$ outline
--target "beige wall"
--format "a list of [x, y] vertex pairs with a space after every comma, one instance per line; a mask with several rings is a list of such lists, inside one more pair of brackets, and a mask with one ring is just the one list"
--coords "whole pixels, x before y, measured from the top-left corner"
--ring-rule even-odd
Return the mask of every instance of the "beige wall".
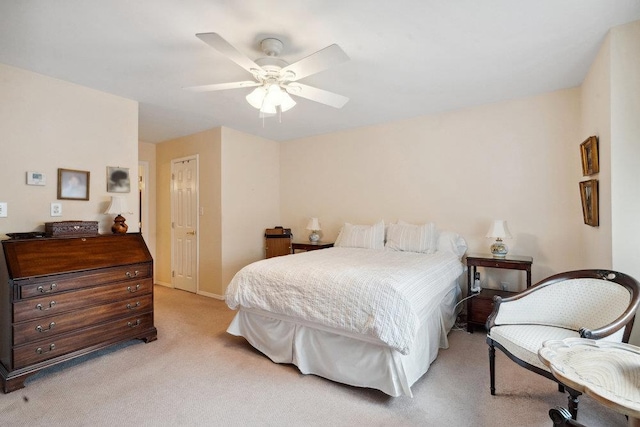
[[[599, 158], [600, 170], [598, 174], [586, 177], [582, 175], [581, 167], [575, 174], [576, 188], [576, 194], [579, 194], [578, 182], [593, 179], [599, 179], [599, 227], [594, 227], [583, 224], [580, 228], [580, 232], [576, 237], [581, 242], [579, 247], [585, 268], [612, 268], [611, 221], [611, 112], [610, 38], [607, 36], [588, 72], [581, 88], [582, 99], [581, 106], [581, 126], [580, 141], [584, 141], [587, 137], [594, 135], [598, 137]], [[575, 155], [580, 157], [580, 148], [576, 147]]]
[[[107, 192], [106, 166], [117, 166], [129, 168], [133, 178], [133, 192], [126, 194], [129, 207], [133, 214], [124, 216], [128, 218], [129, 231], [137, 231], [137, 193], [135, 186], [138, 156], [138, 106], [137, 102], [16, 68], [0, 64], [0, 124], [2, 157], [0, 201], [8, 202], [8, 218], [0, 218], [0, 235], [11, 232], [42, 231], [45, 222], [73, 220], [99, 221], [100, 232], [110, 232], [114, 216], [102, 214], [107, 207], [112, 193]], [[64, 216], [50, 217], [50, 204], [57, 201], [57, 168], [76, 169], [90, 172], [90, 201], [61, 200]], [[46, 174], [46, 186], [26, 186], [26, 171], [36, 171]]]
[[279, 143], [226, 128], [222, 128], [222, 250], [223, 268], [222, 281], [216, 290], [216, 294], [223, 295], [227, 285], [237, 271], [244, 266], [254, 261], [264, 258], [264, 230], [279, 225], [280, 214], [279, 175]]
[[[638, 246], [640, 239], [640, 81], [640, 31], [640, 20], [636, 22], [615, 28], [611, 32], [611, 185], [612, 247], [613, 268], [626, 273], [640, 280], [640, 250]], [[631, 340], [633, 344], [640, 345], [640, 318], [636, 317], [635, 325]]]
[[199, 220], [198, 240], [199, 244], [199, 277], [198, 292], [203, 294], [216, 293], [220, 285], [222, 270], [221, 237], [220, 175], [221, 149], [221, 128], [215, 128], [210, 130], [168, 141], [157, 145], [156, 175], [157, 183], [157, 206], [156, 274], [158, 283], [171, 286], [171, 164], [174, 159], [198, 155], [199, 159], [199, 185], [198, 190], [201, 213]]
[[[487, 252], [491, 242], [484, 237], [493, 219], [506, 219], [514, 238], [507, 241], [512, 253], [534, 257], [533, 280], [537, 281], [555, 272], [581, 266], [582, 260], [575, 240], [582, 223], [580, 201], [575, 176], [580, 167], [578, 126], [580, 98], [578, 88], [508, 102], [297, 140], [282, 143], [281, 174], [282, 225], [293, 228], [296, 236], [304, 240], [309, 232], [303, 229], [309, 216], [318, 216], [321, 222], [325, 240], [335, 239], [342, 222], [371, 223], [380, 219], [390, 222], [400, 219], [417, 223], [433, 221], [442, 229], [458, 231], [467, 241], [471, 252]], [[512, 272], [496, 271], [495, 280], [507, 281], [516, 287], [523, 282], [523, 276]]]

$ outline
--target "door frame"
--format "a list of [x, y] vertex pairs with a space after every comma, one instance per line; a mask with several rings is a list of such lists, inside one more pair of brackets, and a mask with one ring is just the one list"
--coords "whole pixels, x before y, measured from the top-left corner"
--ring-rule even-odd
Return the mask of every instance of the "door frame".
[[[149, 161], [138, 161], [138, 185], [137, 189], [139, 193], [142, 193], [142, 197], [139, 201], [141, 214], [139, 226], [141, 233], [148, 245], [150, 241], [149, 224], [149, 195], [148, 184], [149, 178]], [[140, 177], [142, 178], [142, 184], [141, 186]]]
[[196, 170], [196, 237], [196, 268], [195, 272], [196, 292], [197, 295], [199, 292], [199, 279], [200, 243], [200, 214], [200, 194], [199, 171], [199, 154], [171, 159], [170, 198], [171, 212], [171, 287], [175, 289], [174, 275], [175, 267], [175, 237], [174, 220], [175, 216], [174, 207], [174, 198], [175, 196], [173, 188], [174, 172], [174, 164], [177, 163], [189, 160], [195, 160]]

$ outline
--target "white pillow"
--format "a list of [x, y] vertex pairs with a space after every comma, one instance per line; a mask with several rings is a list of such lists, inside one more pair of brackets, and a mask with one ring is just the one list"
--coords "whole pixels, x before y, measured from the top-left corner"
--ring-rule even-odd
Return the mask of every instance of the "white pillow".
[[434, 223], [429, 223], [422, 225], [415, 225], [400, 221], [396, 224], [389, 224], [387, 231], [387, 235], [385, 248], [392, 250], [425, 253], [429, 254], [435, 252], [437, 248], [437, 230]]
[[438, 252], [450, 252], [456, 255], [458, 258], [462, 258], [467, 249], [467, 245], [465, 240], [455, 232], [447, 231], [440, 231], [438, 236], [437, 249]]
[[385, 228], [383, 219], [377, 223], [373, 225], [356, 225], [348, 223], [345, 223], [336, 240], [333, 246], [340, 247], [351, 247], [373, 249], [384, 249], [384, 234]]

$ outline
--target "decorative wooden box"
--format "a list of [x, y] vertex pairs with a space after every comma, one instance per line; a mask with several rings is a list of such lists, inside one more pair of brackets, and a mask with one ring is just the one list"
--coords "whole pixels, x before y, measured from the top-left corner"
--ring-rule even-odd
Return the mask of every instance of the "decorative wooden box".
[[98, 235], [98, 221], [62, 221], [60, 222], [49, 222], [45, 223], [45, 234], [49, 237], [64, 237], [68, 236], [70, 237], [93, 236]]

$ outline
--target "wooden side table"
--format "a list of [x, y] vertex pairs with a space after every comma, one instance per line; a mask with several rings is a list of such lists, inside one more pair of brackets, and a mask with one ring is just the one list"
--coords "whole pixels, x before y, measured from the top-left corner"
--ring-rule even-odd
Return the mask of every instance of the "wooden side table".
[[588, 395], [600, 403], [618, 412], [628, 416], [628, 424], [632, 427], [640, 426], [640, 347], [627, 344], [600, 340], [594, 340], [579, 338], [568, 338], [563, 340], [554, 340], [546, 341], [538, 352], [539, 358], [550, 370], [553, 375], [563, 384], [577, 391]]
[[292, 243], [292, 251], [294, 254], [296, 250], [307, 251], [317, 250], [322, 249], [333, 247], [334, 243], [332, 242], [323, 242], [319, 241], [317, 242], [296, 242]]
[[[531, 287], [531, 270], [533, 259], [527, 256], [513, 256], [509, 255], [504, 258], [496, 258], [488, 254], [468, 254], [466, 260], [468, 271], [468, 296], [472, 295], [471, 286], [478, 267], [518, 270], [526, 271], [526, 287]], [[488, 317], [493, 310], [493, 298], [497, 295], [504, 297], [512, 296], [517, 292], [493, 289], [482, 289], [479, 295], [472, 298], [468, 298], [466, 303], [467, 311], [467, 332], [473, 332], [474, 326], [484, 326]]]

